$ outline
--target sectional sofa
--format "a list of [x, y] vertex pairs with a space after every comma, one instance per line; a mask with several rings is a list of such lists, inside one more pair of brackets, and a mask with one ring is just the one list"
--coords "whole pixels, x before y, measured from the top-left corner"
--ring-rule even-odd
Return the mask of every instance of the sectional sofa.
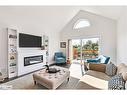
[[[86, 71], [86, 72], [82, 78], [80, 79], [76, 88], [79, 89], [93, 89], [91, 90], [96, 89], [96, 90], [99, 89], [105, 90], [108, 89], [108, 84], [110, 79], [111, 80], [113, 76], [110, 76], [106, 74], [106, 64], [88, 64], [87, 67], [88, 67], [88, 71]], [[120, 64], [119, 64], [115, 67], [117, 67], [116, 74], [117, 76], [117, 74], [121, 74], [123, 79], [124, 79], [126, 83], [127, 80], [127, 65], [126, 65], [122, 63]], [[126, 88], [126, 84], [125, 85], [125, 90]]]

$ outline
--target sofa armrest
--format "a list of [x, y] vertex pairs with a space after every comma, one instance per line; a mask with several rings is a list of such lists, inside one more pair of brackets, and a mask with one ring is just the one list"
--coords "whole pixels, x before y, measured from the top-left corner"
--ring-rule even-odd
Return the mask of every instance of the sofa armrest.
[[58, 57], [56, 56], [54, 56], [54, 60], [57, 60]]
[[98, 64], [94, 63], [96, 64], [90, 64], [89, 62], [88, 67], [88, 69], [91, 70], [97, 71], [105, 73], [106, 68], [106, 64]]

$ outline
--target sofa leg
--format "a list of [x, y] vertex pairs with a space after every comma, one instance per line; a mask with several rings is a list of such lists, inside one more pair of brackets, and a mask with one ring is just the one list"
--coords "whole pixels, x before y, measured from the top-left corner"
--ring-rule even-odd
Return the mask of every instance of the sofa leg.
[[70, 78], [68, 76], [67, 81], [68, 83], [70, 79]]
[[38, 82], [34, 81], [34, 85], [38, 84], [36, 83]]

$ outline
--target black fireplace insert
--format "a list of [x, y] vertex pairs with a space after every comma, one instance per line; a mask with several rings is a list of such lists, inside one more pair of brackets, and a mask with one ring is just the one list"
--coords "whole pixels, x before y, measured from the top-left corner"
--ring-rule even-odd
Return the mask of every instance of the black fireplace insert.
[[39, 63], [42, 63], [43, 61], [43, 55], [36, 55], [38, 56], [34, 56], [24, 57], [24, 66], [27, 66]]

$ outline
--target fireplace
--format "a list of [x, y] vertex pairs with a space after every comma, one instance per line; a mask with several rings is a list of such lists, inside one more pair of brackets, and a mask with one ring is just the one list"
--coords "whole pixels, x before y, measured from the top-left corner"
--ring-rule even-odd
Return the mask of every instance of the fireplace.
[[39, 63], [42, 63], [43, 61], [43, 55], [36, 55], [38, 56], [34, 56], [24, 57], [24, 66], [27, 66]]

